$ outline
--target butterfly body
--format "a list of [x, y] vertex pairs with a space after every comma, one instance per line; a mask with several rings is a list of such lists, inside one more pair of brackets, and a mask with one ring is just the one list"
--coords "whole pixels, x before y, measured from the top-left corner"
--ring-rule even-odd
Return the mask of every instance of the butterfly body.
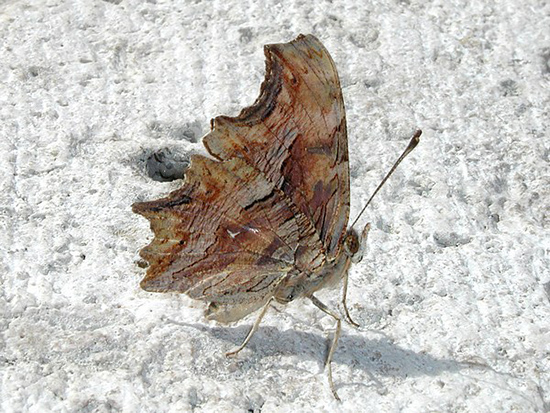
[[[275, 300], [284, 304], [290, 302], [299, 297], [308, 297], [317, 291], [324, 288], [330, 288], [338, 285], [347, 274], [352, 262], [353, 253], [343, 250], [333, 261], [325, 261], [316, 273], [302, 272], [288, 274], [283, 280], [274, 295]], [[353, 231], [349, 237], [358, 237]]]

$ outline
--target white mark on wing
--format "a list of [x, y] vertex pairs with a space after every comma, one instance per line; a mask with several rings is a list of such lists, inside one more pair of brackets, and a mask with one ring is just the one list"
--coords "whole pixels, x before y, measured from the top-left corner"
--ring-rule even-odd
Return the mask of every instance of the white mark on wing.
[[231, 238], [235, 238], [236, 236], [240, 234], [240, 231], [234, 232], [230, 231], [232, 230], [226, 229], [227, 232]]
[[255, 233], [259, 233], [260, 231], [259, 229], [252, 227], [248, 226], [245, 228]]

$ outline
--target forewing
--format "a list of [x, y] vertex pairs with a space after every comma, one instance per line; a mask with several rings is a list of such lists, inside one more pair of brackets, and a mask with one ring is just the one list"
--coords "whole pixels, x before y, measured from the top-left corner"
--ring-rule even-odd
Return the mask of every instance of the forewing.
[[266, 63], [266, 78], [262, 85], [260, 96], [252, 106], [243, 110], [238, 117], [219, 116], [212, 121], [212, 130], [203, 140], [210, 154], [223, 161], [238, 156], [262, 172], [267, 180], [286, 193], [299, 210], [311, 221], [325, 249], [326, 256], [332, 260], [340, 252], [349, 216], [349, 170], [345, 113], [339, 78], [333, 61], [324, 46], [313, 35], [301, 36], [289, 43], [265, 45]]

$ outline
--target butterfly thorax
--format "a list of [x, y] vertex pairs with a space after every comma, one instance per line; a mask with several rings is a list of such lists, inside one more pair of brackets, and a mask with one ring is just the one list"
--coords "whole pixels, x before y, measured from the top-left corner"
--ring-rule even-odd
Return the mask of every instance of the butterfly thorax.
[[308, 296], [323, 288], [328, 288], [337, 285], [349, 269], [354, 257], [360, 250], [361, 242], [356, 230], [350, 229], [347, 233], [340, 251], [336, 258], [330, 261], [326, 260], [315, 272], [308, 272], [295, 269], [288, 273], [279, 286], [276, 291], [274, 297], [279, 303], [287, 303], [299, 297]]

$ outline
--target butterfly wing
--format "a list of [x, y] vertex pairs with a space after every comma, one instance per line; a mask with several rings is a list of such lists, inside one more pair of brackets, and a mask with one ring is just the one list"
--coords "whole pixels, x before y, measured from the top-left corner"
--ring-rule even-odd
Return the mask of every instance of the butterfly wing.
[[183, 292], [194, 298], [211, 301], [210, 312], [212, 318], [224, 321], [235, 320], [258, 308], [271, 297], [279, 284], [290, 274], [312, 274], [340, 253], [349, 213], [349, 174], [345, 114], [338, 76], [333, 62], [325, 48], [314, 36], [299, 36], [294, 42], [266, 46], [267, 74], [257, 101], [235, 118], [220, 116], [212, 121], [212, 130], [204, 139], [204, 144], [217, 161], [201, 156], [193, 156], [182, 187], [160, 200], [133, 204], [133, 210], [150, 220], [155, 237], [139, 254], [150, 263], [147, 274], [140, 286], [148, 291]]
[[133, 204], [133, 211], [149, 219], [155, 236], [152, 242], [139, 253], [149, 264], [147, 274], [140, 284], [144, 290], [158, 292], [185, 292], [192, 298], [203, 299], [216, 303], [220, 310], [218, 318], [214, 313], [212, 318], [230, 321], [256, 309], [272, 296], [277, 285], [293, 267], [295, 262], [294, 252], [305, 239], [314, 246], [317, 239], [317, 257], [311, 256], [312, 262], [322, 263], [321, 245], [309, 221], [289, 202], [288, 197], [271, 183], [257, 170], [238, 157], [222, 162], [200, 156], [193, 156], [185, 177], [184, 185], [164, 198], [158, 200]]
[[266, 178], [285, 193], [305, 216], [310, 219], [324, 247], [326, 256], [329, 261], [335, 258], [340, 252], [348, 221], [349, 211], [349, 168], [345, 111], [339, 79], [334, 62], [322, 44], [313, 35], [301, 36], [289, 43], [265, 46], [267, 74], [258, 99], [251, 107], [245, 109], [236, 117], [219, 116], [212, 121], [213, 129], [204, 139], [204, 144], [212, 155], [221, 160], [240, 157], [263, 173]]

